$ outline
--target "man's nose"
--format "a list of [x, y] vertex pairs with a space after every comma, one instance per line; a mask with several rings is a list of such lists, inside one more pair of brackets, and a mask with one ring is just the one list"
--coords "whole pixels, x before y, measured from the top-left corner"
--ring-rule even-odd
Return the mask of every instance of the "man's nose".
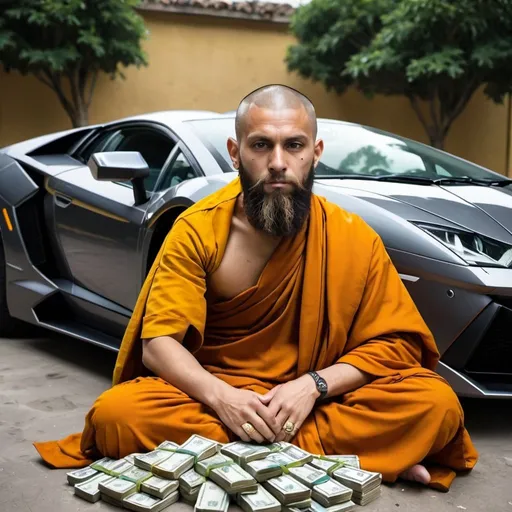
[[285, 153], [279, 145], [275, 145], [273, 149], [270, 160], [269, 165], [269, 172], [278, 174], [286, 171], [287, 167], [286, 162], [286, 157]]

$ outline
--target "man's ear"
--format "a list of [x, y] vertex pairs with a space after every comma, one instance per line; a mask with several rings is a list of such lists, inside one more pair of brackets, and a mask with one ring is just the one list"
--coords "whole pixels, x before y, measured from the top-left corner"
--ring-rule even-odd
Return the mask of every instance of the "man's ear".
[[227, 146], [228, 152], [231, 158], [234, 169], [238, 169], [240, 160], [238, 142], [234, 139], [230, 137], [227, 142]]
[[315, 144], [314, 155], [314, 165], [315, 169], [318, 164], [323, 153], [324, 147], [324, 143], [322, 139], [318, 139]]

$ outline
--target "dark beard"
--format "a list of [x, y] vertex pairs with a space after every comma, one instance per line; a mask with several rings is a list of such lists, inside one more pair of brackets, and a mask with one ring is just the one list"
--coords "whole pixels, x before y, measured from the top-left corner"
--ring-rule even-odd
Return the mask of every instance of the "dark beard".
[[254, 228], [275, 236], [292, 236], [299, 232], [309, 214], [314, 177], [314, 166], [313, 164], [303, 183], [293, 185], [292, 193], [285, 193], [279, 188], [268, 194], [264, 190], [265, 180], [253, 182], [240, 161], [239, 172], [244, 198], [244, 210], [249, 221]]

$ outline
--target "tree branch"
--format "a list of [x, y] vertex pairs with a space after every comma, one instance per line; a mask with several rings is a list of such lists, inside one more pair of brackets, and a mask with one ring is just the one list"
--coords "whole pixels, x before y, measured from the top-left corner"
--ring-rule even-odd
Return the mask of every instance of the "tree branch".
[[429, 136], [430, 138], [431, 133], [431, 129], [426, 120], [421, 110], [421, 108], [416, 97], [412, 94], [406, 94], [410, 102], [412, 107], [424, 128]]
[[54, 89], [52, 83], [41, 73], [43, 72], [34, 72], [34, 76], [40, 81], [47, 86], [53, 90]]
[[92, 74], [91, 83], [89, 91], [89, 95], [88, 99], [86, 103], [86, 107], [89, 108], [90, 104], [91, 104], [94, 91], [99, 73], [98, 69], [95, 69]]
[[76, 123], [76, 113], [73, 108], [73, 107], [63, 92], [60, 77], [59, 75], [48, 72], [46, 72], [47, 77], [48, 77], [52, 84], [52, 88], [57, 95], [61, 104], [67, 113], [70, 118], [72, 123], [74, 127]]
[[443, 133], [447, 133], [451, 125], [455, 120], [462, 112], [468, 103], [478, 86], [478, 83], [474, 77], [469, 81], [467, 86], [461, 95], [458, 102], [453, 108], [450, 113], [446, 112], [446, 118], [444, 122], [442, 127]]

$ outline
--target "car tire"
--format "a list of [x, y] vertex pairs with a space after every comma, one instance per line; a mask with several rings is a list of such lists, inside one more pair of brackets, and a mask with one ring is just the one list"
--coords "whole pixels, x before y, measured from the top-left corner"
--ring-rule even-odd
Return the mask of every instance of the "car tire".
[[27, 334], [29, 325], [14, 318], [10, 315], [7, 304], [6, 287], [6, 269], [4, 248], [3, 243], [0, 238], [0, 337], [18, 337]]

